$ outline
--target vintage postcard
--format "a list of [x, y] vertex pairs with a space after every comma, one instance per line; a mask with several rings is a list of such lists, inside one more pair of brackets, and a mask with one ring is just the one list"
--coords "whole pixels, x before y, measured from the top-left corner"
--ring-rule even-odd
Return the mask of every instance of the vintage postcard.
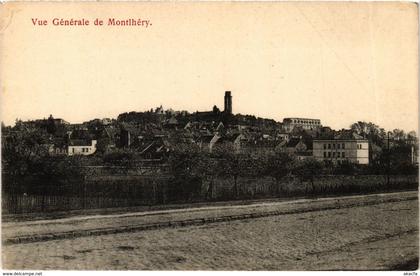
[[0, 5], [1, 212], [2, 266], [3, 271], [31, 271], [38, 276], [42, 272], [62, 270], [78, 271], [95, 270], [222, 271], [417, 270], [419, 258], [418, 161], [418, 5], [408, 2], [169, 2], [8, 2]]

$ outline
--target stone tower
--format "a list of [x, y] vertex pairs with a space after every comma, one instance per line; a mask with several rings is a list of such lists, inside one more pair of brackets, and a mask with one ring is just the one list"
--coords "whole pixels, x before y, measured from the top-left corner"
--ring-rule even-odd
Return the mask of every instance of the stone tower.
[[224, 101], [224, 112], [228, 114], [232, 114], [232, 100], [231, 91], [227, 91], [225, 92]]

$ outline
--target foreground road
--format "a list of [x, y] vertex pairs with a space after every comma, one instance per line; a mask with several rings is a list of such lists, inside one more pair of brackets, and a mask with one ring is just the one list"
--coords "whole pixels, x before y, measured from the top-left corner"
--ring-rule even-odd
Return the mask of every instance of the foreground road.
[[[88, 221], [92, 224], [104, 223], [108, 226], [134, 220], [136, 224], [142, 219], [161, 221], [170, 218], [180, 219], [184, 218], [246, 213], [262, 211], [286, 210], [285, 214], [256, 218], [241, 219], [198, 225], [171, 228], [165, 227], [159, 229], [144, 231], [25, 243], [13, 243], [3, 246], [3, 267], [7, 269], [40, 269], [103, 270], [107, 269], [124, 270], [138, 270], [142, 269], [159, 270], [188, 269], [205, 270], [315, 270], [348, 269], [354, 270], [391, 269], [407, 262], [414, 262], [418, 257], [418, 200], [412, 198], [416, 193], [398, 193], [386, 196], [390, 201], [373, 200], [368, 197], [353, 197], [347, 205], [339, 202], [346, 201], [333, 199], [273, 205], [250, 206], [242, 208], [211, 209], [203, 211], [185, 212], [184, 216], [182, 211], [163, 215], [159, 214], [148, 217], [138, 215], [82, 219], [74, 220], [60, 220], [52, 222], [31, 223], [34, 230], [24, 230], [31, 227], [22, 223], [6, 225], [6, 233], [11, 238], [13, 225], [28, 235], [37, 235], [43, 231], [52, 232], [67, 229], [65, 225], [72, 225], [73, 229], [79, 227], [87, 227]], [[40, 225], [50, 225], [43, 229]]]

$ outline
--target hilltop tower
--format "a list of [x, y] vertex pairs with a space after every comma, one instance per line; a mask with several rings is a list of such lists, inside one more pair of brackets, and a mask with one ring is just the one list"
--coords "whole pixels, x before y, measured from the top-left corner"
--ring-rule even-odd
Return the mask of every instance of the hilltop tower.
[[232, 114], [232, 100], [231, 91], [227, 91], [225, 92], [224, 101], [224, 112], [228, 114]]

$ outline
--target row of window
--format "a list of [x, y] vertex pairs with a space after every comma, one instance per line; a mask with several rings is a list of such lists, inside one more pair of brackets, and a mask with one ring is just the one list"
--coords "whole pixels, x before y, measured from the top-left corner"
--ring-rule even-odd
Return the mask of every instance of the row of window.
[[[339, 144], [334, 143], [332, 144], [323, 144], [323, 148], [326, 149], [345, 149], [345, 143], [340, 143], [342, 144], [338, 143]], [[357, 149], [362, 149], [362, 144], [357, 144]]]
[[[89, 152], [89, 148], [82, 148], [82, 152], [84, 152], [88, 153]], [[75, 148], [72, 148], [72, 153], [75, 153]]]
[[331, 149], [331, 148], [333, 149], [337, 149], [335, 148], [339, 149], [342, 148], [340, 149], [345, 149], [345, 143], [340, 144], [340, 143], [337, 144], [335, 143], [331, 144], [325, 144], [323, 145], [324, 149], [328, 149], [326, 148]]
[[308, 124], [314, 125], [318, 125], [321, 123], [318, 121], [314, 121], [298, 120], [292, 120], [292, 123]]
[[345, 158], [346, 156], [345, 157], [345, 152], [324, 152], [323, 155], [324, 153], [324, 158], [332, 158], [330, 157], [335, 158], [335, 157], [339, 158], [342, 157], [340, 158]]

